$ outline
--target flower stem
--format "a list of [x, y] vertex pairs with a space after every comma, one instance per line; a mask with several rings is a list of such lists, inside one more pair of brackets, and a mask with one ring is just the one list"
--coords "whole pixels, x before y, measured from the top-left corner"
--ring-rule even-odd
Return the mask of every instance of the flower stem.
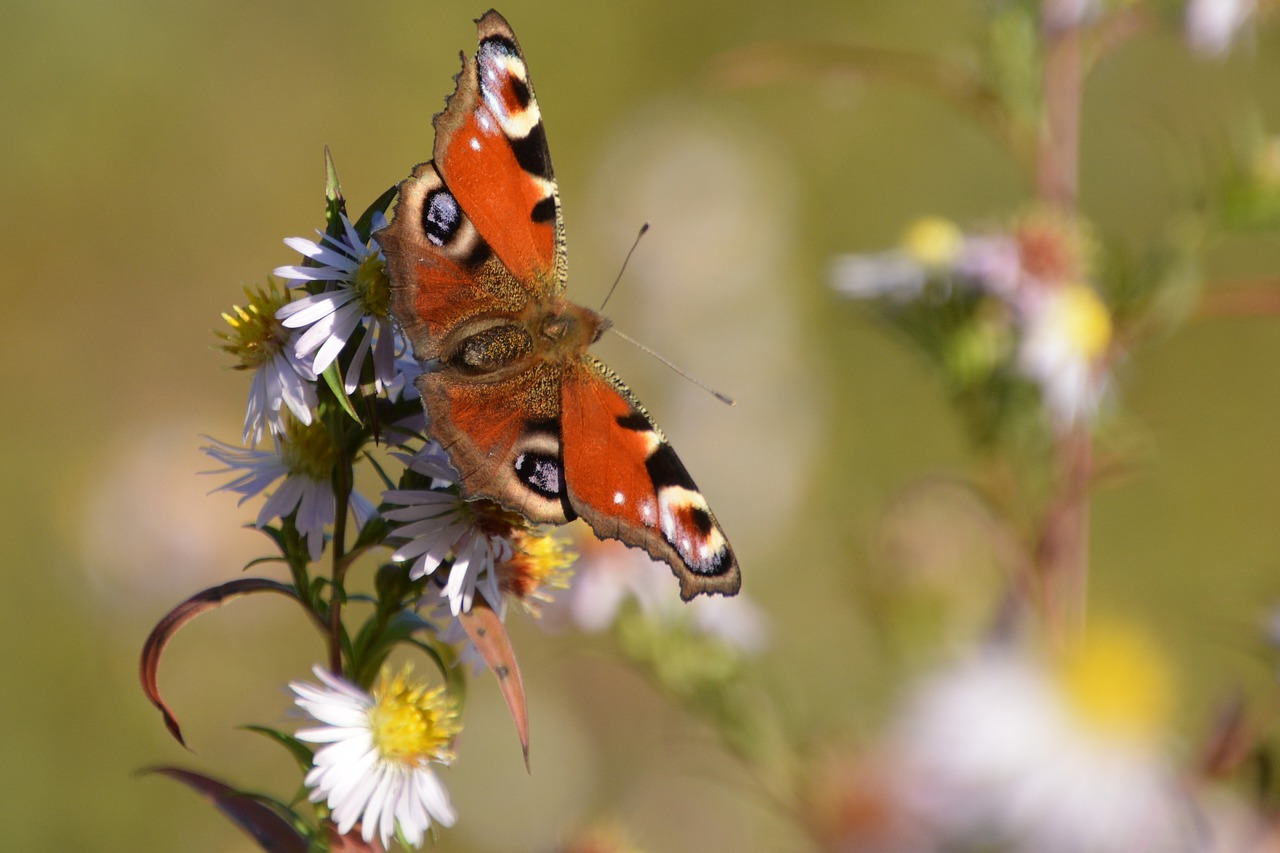
[[[1089, 492], [1092, 464], [1092, 436], [1088, 423], [1078, 423], [1059, 432], [1055, 440], [1056, 490], [1043, 519], [1036, 553], [1042, 589], [1042, 611], [1049, 637], [1060, 647], [1079, 638], [1084, 625], [1088, 580]], [[1083, 75], [1079, 13], [1074, 0], [1043, 0], [1041, 24], [1044, 47], [1041, 136], [1037, 161], [1037, 195], [1041, 202], [1073, 216], [1079, 193], [1079, 144]]]
[[330, 657], [330, 670], [339, 677], [343, 674], [342, 644], [342, 604], [345, 599], [345, 574], [350, 562], [345, 552], [345, 537], [350, 496], [352, 485], [352, 464], [347, 453], [342, 452], [334, 467], [333, 480], [336, 505], [332, 551], [332, 583], [329, 613]]

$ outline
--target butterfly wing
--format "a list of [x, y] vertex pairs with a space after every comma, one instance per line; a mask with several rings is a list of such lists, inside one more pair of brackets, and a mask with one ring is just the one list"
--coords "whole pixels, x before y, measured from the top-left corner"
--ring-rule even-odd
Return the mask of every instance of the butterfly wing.
[[463, 67], [456, 80], [456, 89], [434, 121], [436, 134], [434, 158], [444, 182], [509, 271], [524, 285], [545, 293], [561, 293], [566, 278], [563, 225], [558, 194], [538, 104], [518, 41], [504, 17], [492, 10], [477, 22], [479, 46], [475, 57], [463, 57]]
[[618, 539], [670, 564], [679, 580], [682, 598], [687, 600], [700, 593], [736, 594], [740, 586], [740, 574], [735, 555], [705, 499], [675, 453], [632, 394], [608, 368], [587, 355], [576, 364], [566, 366], [561, 382], [563, 402], [561, 420], [564, 472], [569, 505], [602, 537]]

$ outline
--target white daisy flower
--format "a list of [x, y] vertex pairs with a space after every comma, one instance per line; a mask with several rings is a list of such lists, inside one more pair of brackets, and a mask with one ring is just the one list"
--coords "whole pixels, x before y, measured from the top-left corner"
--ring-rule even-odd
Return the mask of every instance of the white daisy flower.
[[1046, 410], [1061, 429], [1082, 421], [1090, 420], [1095, 415], [1105, 390], [1107, 379], [1105, 357], [1111, 342], [1112, 329], [1109, 311], [1092, 288], [1082, 283], [1029, 290], [1020, 301], [1022, 332], [1017, 359], [1019, 371], [1039, 385]]
[[370, 694], [316, 666], [313, 671], [323, 686], [300, 682], [290, 683], [297, 705], [323, 725], [296, 732], [301, 741], [322, 744], [305, 779], [312, 802], [327, 802], [340, 835], [348, 834], [359, 822], [363, 839], [371, 843], [376, 835], [385, 849], [398, 832], [410, 846], [420, 847], [432, 822], [451, 827], [457, 818], [448, 793], [432, 768], [432, 764], [449, 765], [453, 758], [452, 744], [461, 727], [456, 708], [442, 688], [429, 689], [423, 684], [411, 681], [409, 668], [393, 678], [384, 669], [379, 684]]
[[411, 346], [396, 329], [394, 349], [396, 354], [394, 362], [395, 378], [387, 385], [386, 392], [389, 400], [396, 402], [400, 399], [420, 399], [420, 393], [416, 385], [416, 379], [422, 372], [422, 365], [413, 355]]
[[1109, 629], [1097, 632], [1057, 670], [1007, 652], [999, 652], [939, 674], [926, 682], [910, 701], [893, 742], [898, 792], [909, 812], [938, 837], [941, 848], [996, 848], [1019, 853], [1119, 853], [1134, 850], [1180, 851], [1197, 849], [1190, 805], [1160, 747], [1161, 725], [1169, 709], [1168, 675], [1149, 647], [1130, 631]]
[[[317, 281], [330, 283], [326, 291], [305, 296], [280, 308], [275, 315], [289, 328], [303, 330], [294, 343], [296, 356], [311, 360], [311, 368], [315, 374], [323, 373], [337, 358], [357, 329], [364, 330], [344, 379], [344, 387], [349, 394], [357, 389], [365, 360], [372, 351], [374, 381], [377, 392], [382, 393], [395, 382], [397, 345], [393, 324], [389, 314], [390, 286], [381, 252], [377, 245], [361, 239], [348, 219], [342, 215], [343, 234], [339, 238], [322, 233], [320, 243], [302, 238], [286, 238], [285, 244], [316, 262], [318, 266], [293, 265], [276, 268], [274, 274], [299, 283]], [[374, 217], [372, 232], [386, 225], [385, 217], [380, 214]]]
[[[540, 617], [543, 605], [555, 602], [555, 592], [567, 589], [572, 575], [571, 565], [576, 557], [565, 548], [565, 543], [553, 534], [538, 531], [516, 530], [511, 537], [512, 557], [495, 565], [494, 572], [502, 601], [496, 602], [486, 596], [500, 616], [504, 616], [506, 600], [512, 600], [531, 616]], [[441, 640], [459, 649], [459, 660], [476, 674], [488, 666], [462, 626], [445, 588], [432, 584], [418, 602], [419, 609], [427, 611], [429, 619], [437, 626], [436, 633]]]
[[282, 405], [302, 424], [310, 424], [317, 399], [314, 384], [316, 375], [294, 350], [291, 335], [276, 316], [276, 312], [289, 302], [288, 292], [280, 290], [275, 280], [269, 279], [266, 285], [255, 289], [244, 288], [249, 301], [244, 307], [236, 306], [222, 315], [233, 331], [215, 333], [226, 342], [221, 348], [240, 359], [236, 369], [253, 370], [242, 441], [247, 444], [256, 444], [262, 439], [265, 426], [274, 436], [283, 432]]
[[397, 561], [413, 561], [409, 571], [410, 578], [415, 580], [433, 573], [447, 558], [452, 560], [444, 591], [454, 615], [471, 609], [477, 588], [496, 611], [502, 613], [503, 603], [495, 565], [512, 558], [511, 536], [521, 523], [518, 517], [487, 500], [466, 501], [456, 489], [457, 475], [437, 443], [430, 442], [412, 457], [396, 454], [409, 468], [432, 478], [432, 489], [394, 489], [383, 492], [383, 501], [400, 506], [382, 513], [386, 520], [400, 523], [391, 529], [388, 539], [403, 542], [391, 557]]
[[[263, 504], [254, 523], [260, 528], [277, 518], [283, 518], [296, 511], [295, 526], [307, 543], [310, 559], [317, 562], [323, 552], [326, 528], [335, 523], [336, 499], [332, 485], [332, 472], [335, 459], [331, 438], [321, 424], [304, 425], [288, 420], [284, 436], [278, 437], [270, 450], [237, 447], [217, 441], [201, 450], [227, 467], [205, 473], [236, 474], [235, 478], [214, 491], [231, 491], [241, 496], [239, 504], [262, 493], [283, 477], [282, 482]], [[353, 492], [352, 507], [358, 524], [362, 525], [375, 512], [370, 502]]]

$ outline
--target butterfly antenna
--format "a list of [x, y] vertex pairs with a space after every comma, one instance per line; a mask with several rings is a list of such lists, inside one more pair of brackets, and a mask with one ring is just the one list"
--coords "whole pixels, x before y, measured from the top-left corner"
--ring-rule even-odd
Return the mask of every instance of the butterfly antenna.
[[634, 339], [622, 332], [615, 326], [610, 326], [610, 330], [626, 341], [657, 360], [684, 378], [711, 394], [720, 401], [730, 406], [736, 406], [736, 400], [712, 388], [705, 383], [694, 377], [654, 350]]
[[632, 245], [625, 258], [621, 268], [610, 289], [601, 305], [599, 311], [603, 312], [604, 308], [616, 289], [629, 262], [641, 239], [649, 229], [649, 223], [645, 222], [642, 225]]

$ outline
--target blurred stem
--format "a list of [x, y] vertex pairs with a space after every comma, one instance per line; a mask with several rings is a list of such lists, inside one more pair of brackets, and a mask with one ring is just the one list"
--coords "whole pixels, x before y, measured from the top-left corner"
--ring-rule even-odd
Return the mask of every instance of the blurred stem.
[[1081, 38], [1078, 24], [1073, 21], [1073, 0], [1045, 0], [1042, 9], [1042, 35], [1045, 47], [1045, 62], [1042, 85], [1042, 117], [1037, 166], [1037, 192], [1040, 200], [1068, 211], [1074, 210], [1078, 194], [1078, 157], [1080, 110], [1082, 83]]
[[[345, 537], [348, 509], [352, 485], [352, 463], [345, 449], [335, 465], [333, 476], [336, 507], [332, 548], [332, 583], [329, 613], [330, 655], [330, 671], [337, 676], [343, 675], [342, 648], [342, 605], [345, 598], [345, 573], [351, 561], [345, 551]], [[345, 417], [339, 412], [339, 419]]]
[[[1059, 648], [1079, 638], [1084, 624], [1088, 581], [1089, 491], [1092, 463], [1092, 436], [1088, 423], [1077, 423], [1057, 433], [1054, 452], [1058, 486], [1044, 517], [1036, 554], [1041, 584], [1042, 610], [1048, 635]], [[1043, 0], [1041, 23], [1045, 48], [1040, 145], [1037, 160], [1037, 194], [1040, 202], [1073, 216], [1078, 202], [1080, 120], [1083, 80], [1078, 4], [1073, 0]]]
[[1262, 316], [1280, 315], [1280, 279], [1214, 283], [1206, 286], [1196, 312], [1197, 318]]
[[1039, 568], [1042, 612], [1049, 638], [1060, 648], [1080, 637], [1084, 626], [1088, 586], [1089, 517], [1089, 486], [1092, 478], [1093, 456], [1092, 436], [1088, 423], [1082, 423], [1060, 433], [1055, 446], [1058, 491], [1044, 518], [1036, 555]]

